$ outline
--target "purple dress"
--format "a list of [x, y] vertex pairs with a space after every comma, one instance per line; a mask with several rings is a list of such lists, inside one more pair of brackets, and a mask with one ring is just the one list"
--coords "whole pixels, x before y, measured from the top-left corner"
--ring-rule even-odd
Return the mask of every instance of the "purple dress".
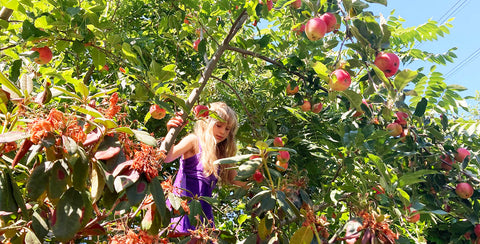
[[[212, 190], [216, 187], [217, 179], [213, 174], [208, 177], [205, 176], [203, 172], [203, 166], [200, 161], [202, 149], [199, 144], [200, 152], [193, 156], [186, 159], [181, 158], [178, 172], [173, 186], [181, 190], [180, 196], [187, 196], [192, 197], [192, 195], [212, 197]], [[197, 229], [191, 225], [188, 216], [179, 216], [171, 219], [171, 227], [174, 228], [174, 233], [183, 234], [189, 233], [189, 230]], [[203, 211], [208, 220], [212, 223], [210, 226], [213, 227], [213, 217], [212, 207], [207, 202], [200, 200]], [[203, 215], [201, 220], [204, 221]]]

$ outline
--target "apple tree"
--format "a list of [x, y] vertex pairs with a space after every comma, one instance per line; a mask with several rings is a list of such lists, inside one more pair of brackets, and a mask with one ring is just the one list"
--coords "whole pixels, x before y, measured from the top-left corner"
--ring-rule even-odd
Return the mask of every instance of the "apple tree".
[[[238, 1], [98, 0], [93, 1], [51, 0], [0, 0], [0, 84], [0, 115], [2, 132], [0, 136], [0, 241], [8, 243], [78, 242], [141, 243], [369, 243], [467, 243], [480, 241], [480, 197], [478, 171], [479, 119], [462, 119], [460, 114], [469, 109], [460, 92], [467, 88], [456, 85], [447, 85], [435, 66], [453, 63], [455, 47], [439, 54], [418, 49], [416, 44], [431, 41], [446, 35], [452, 27], [449, 22], [440, 24], [430, 20], [420, 26], [404, 27], [402, 19], [393, 15], [385, 17], [368, 9], [371, 4], [387, 4], [386, 0], [333, 1], [285, 0]], [[214, 192], [214, 197], [178, 197], [172, 184], [179, 163], [164, 164], [165, 154], [177, 139], [192, 131], [192, 123], [207, 115], [204, 105], [223, 100], [237, 111], [240, 125], [237, 137], [240, 152], [235, 157], [218, 160], [217, 164], [228, 164], [238, 171], [237, 179], [248, 183], [246, 188], [222, 185]], [[188, 216], [193, 223], [202, 213], [200, 201], [208, 201], [215, 209], [215, 229], [198, 224], [188, 237], [175, 237], [168, 230], [171, 216]], [[166, 129], [166, 122], [176, 114], [190, 122], [183, 128]], [[425, 64], [414, 71], [404, 67], [414, 61]]]

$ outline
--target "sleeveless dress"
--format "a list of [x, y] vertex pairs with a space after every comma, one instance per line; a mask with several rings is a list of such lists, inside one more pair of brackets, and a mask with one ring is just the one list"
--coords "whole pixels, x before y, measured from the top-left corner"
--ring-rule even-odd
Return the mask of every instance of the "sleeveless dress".
[[[203, 174], [203, 164], [200, 162], [202, 149], [199, 144], [199, 153], [186, 159], [180, 157], [180, 166], [173, 185], [181, 192], [179, 195], [193, 197], [194, 195], [201, 196], [212, 197], [212, 192], [216, 185], [217, 179], [213, 174], [207, 177]], [[176, 234], [189, 234], [189, 230], [194, 230], [197, 228], [191, 225], [188, 216], [178, 216], [180, 217], [171, 218], [171, 227]], [[208, 220], [205, 220], [202, 215], [201, 221], [205, 222], [206, 221], [211, 221], [211, 227], [214, 227], [213, 222], [213, 214], [212, 207], [207, 202], [200, 200], [203, 212]]]

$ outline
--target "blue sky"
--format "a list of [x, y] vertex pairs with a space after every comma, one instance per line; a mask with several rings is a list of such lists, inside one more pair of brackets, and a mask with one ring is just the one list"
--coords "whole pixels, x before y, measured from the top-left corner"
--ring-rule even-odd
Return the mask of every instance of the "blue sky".
[[[376, 15], [381, 13], [386, 17], [390, 16], [393, 9], [395, 11], [392, 16], [405, 18], [403, 26], [406, 27], [417, 26], [426, 22], [430, 19], [437, 21], [454, 18], [450, 23], [454, 26], [450, 30], [450, 34], [440, 38], [436, 41], [421, 44], [418, 48], [427, 51], [435, 53], [442, 53], [453, 47], [459, 48], [454, 52], [457, 56], [453, 63], [447, 63], [447, 65], [437, 65], [436, 71], [443, 73], [446, 79], [446, 84], [458, 84], [466, 87], [469, 90], [459, 93], [463, 96], [474, 96], [477, 90], [480, 91], [480, 77], [477, 72], [480, 70], [480, 34], [477, 29], [478, 27], [478, 13], [480, 10], [480, 0], [389, 0], [387, 7], [380, 4], [369, 3], [370, 7], [368, 9]], [[421, 63], [417, 62], [400, 68], [416, 69], [420, 65], [426, 65], [426, 69], [430, 69], [431, 63]]]

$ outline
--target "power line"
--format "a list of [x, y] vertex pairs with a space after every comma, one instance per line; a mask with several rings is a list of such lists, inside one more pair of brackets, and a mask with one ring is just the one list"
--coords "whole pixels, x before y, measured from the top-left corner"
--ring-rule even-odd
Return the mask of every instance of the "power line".
[[457, 72], [477, 58], [480, 54], [480, 48], [479, 48], [472, 53], [466, 58], [464, 59], [459, 63], [452, 69], [445, 74], [444, 77], [446, 78], [452, 75]]
[[[458, 0], [453, 6], [442, 15], [438, 21], [440, 23], [442, 23], [446, 21], [450, 18], [456, 13], [462, 9], [470, 0]], [[460, 4], [460, 5], [457, 4], [461, 3]]]

